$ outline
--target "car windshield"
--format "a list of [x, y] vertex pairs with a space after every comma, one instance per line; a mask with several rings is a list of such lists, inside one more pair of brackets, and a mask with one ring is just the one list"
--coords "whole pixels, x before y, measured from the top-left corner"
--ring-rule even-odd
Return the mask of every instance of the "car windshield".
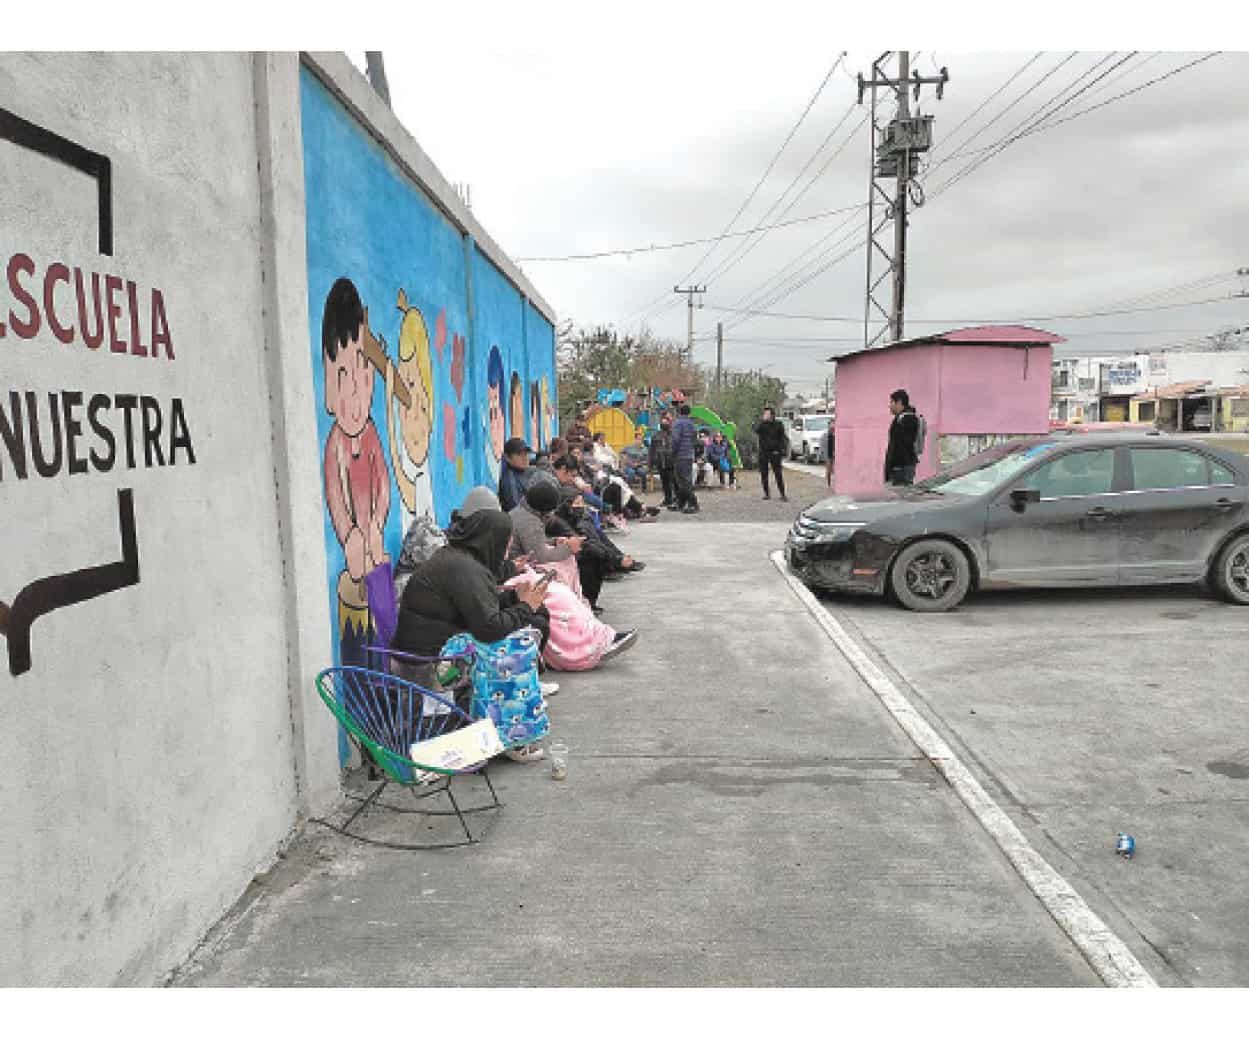
[[827, 429], [829, 422], [828, 417], [816, 417], [814, 418], [809, 418], [805, 420], [805, 430], [809, 432], [819, 432]]
[[917, 483], [916, 487], [924, 490], [970, 496], [985, 494], [1011, 478], [1034, 462], [1039, 457], [1058, 445], [1054, 442], [1014, 442], [995, 446], [955, 464], [932, 477]]

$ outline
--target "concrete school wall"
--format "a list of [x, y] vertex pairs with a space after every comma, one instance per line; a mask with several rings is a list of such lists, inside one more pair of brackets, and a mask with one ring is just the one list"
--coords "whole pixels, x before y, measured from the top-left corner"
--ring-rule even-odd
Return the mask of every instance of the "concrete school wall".
[[[152, 984], [180, 963], [305, 816], [337, 798], [339, 771], [337, 728], [313, 692], [313, 676], [336, 655], [324, 491], [324, 382], [320, 353], [323, 288], [311, 292], [319, 208], [345, 204], [355, 185], [309, 201], [303, 137], [308, 73], [351, 118], [352, 132], [379, 148], [470, 246], [461, 266], [488, 260], [504, 270], [517, 312], [551, 316], [344, 56], [250, 55], [0, 55], [0, 522], [0, 693], [10, 721], [0, 731], [0, 974], [0, 985]], [[369, 309], [395, 307], [405, 280], [414, 305], [429, 308], [432, 348], [447, 360], [435, 372], [434, 406], [454, 402], [470, 433], [453, 445], [468, 474], [485, 469], [484, 442], [467, 438], [489, 424], [485, 397], [475, 392], [480, 345], [472, 330], [472, 296], [450, 317], [446, 343], [436, 346], [438, 310], [405, 278]], [[432, 449], [446, 452], [445, 422], [432, 432]], [[383, 333], [392, 355], [403, 337], [388, 327]], [[385, 534], [393, 549], [401, 528], [397, 517]], [[539, 361], [522, 352], [525, 379]]]

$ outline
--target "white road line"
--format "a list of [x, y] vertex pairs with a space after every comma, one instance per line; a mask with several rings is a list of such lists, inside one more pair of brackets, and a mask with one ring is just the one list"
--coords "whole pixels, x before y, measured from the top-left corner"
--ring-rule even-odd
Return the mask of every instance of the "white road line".
[[915, 709], [895, 684], [884, 674], [838, 622], [822, 606], [810, 590], [789, 572], [782, 552], [776, 550], [770, 558], [794, 592], [908, 736], [942, 774], [1008, 858], [1017, 872], [1105, 983], [1110, 987], [1153, 988], [1158, 984], [1117, 935], [1092, 910], [1067, 881], [1033, 848], [1008, 815], [998, 806], [940, 736]]

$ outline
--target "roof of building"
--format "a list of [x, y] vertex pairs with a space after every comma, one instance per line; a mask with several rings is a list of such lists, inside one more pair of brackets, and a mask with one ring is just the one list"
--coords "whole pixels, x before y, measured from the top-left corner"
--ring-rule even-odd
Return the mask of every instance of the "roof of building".
[[1210, 384], [1210, 380], [1195, 380], [1151, 388], [1143, 393], [1135, 396], [1134, 400], [1140, 401], [1180, 399], [1205, 390]]
[[983, 325], [963, 328], [916, 337], [829, 358], [829, 361], [841, 361], [881, 351], [919, 346], [942, 345], [968, 345], [998, 347], [1027, 348], [1065, 342], [1063, 337], [1040, 329], [1019, 325]]

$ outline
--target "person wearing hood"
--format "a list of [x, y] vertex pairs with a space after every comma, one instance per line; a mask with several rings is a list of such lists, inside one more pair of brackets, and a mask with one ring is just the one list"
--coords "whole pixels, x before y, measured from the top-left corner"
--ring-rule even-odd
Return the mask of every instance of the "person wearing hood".
[[547, 520], [557, 509], [560, 503], [560, 492], [557, 487], [542, 482], [530, 488], [523, 501], [508, 513], [512, 523], [515, 536], [515, 553], [524, 555], [533, 564], [552, 563], [568, 559], [581, 551], [583, 539], [579, 537], [562, 538], [553, 543], [548, 540], [545, 528]]
[[468, 516], [459, 516], [447, 530], [447, 545], [439, 549], [413, 573], [405, 588], [392, 648], [420, 656], [435, 657], [450, 637], [465, 631], [481, 642], [491, 644], [526, 626], [549, 632], [549, 617], [544, 616], [541, 592], [527, 589], [501, 595], [499, 590], [512, 537], [512, 521], [507, 514], [488, 507]]

